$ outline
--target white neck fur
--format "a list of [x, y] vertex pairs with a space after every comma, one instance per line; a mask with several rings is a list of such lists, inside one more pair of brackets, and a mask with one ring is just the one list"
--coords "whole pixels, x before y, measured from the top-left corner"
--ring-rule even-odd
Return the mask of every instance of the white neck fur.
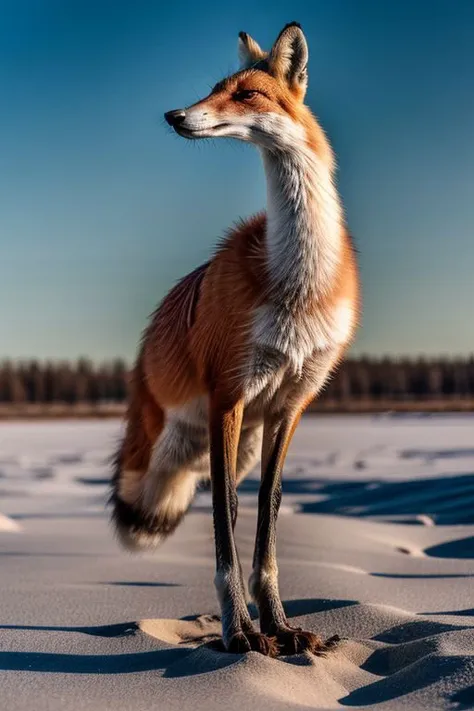
[[268, 266], [271, 284], [271, 299], [291, 310], [302, 306], [310, 300], [320, 298], [329, 292], [341, 258], [341, 238], [342, 210], [337, 191], [333, 183], [331, 170], [308, 145], [303, 127], [289, 120], [278, 118], [281, 125], [280, 145], [261, 149], [267, 180], [267, 236]]

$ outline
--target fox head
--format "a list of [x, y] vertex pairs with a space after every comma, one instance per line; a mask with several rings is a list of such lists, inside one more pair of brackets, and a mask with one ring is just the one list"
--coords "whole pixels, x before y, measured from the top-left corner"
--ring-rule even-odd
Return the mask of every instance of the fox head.
[[236, 73], [218, 83], [208, 96], [187, 108], [166, 112], [165, 119], [179, 135], [189, 139], [228, 137], [238, 139], [271, 149], [291, 145], [305, 134], [305, 127], [314, 121], [309, 110], [303, 103], [307, 85], [308, 46], [299, 23], [290, 23], [281, 31], [270, 52], [263, 51], [255, 40], [245, 33], [239, 33], [239, 52], [242, 68]]

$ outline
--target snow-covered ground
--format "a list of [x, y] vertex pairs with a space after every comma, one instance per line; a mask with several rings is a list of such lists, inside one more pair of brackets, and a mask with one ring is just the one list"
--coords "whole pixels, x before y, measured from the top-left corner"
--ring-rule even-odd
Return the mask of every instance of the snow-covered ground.
[[[362, 707], [376, 705], [389, 708], [474, 708], [474, 416], [306, 417], [300, 424], [288, 457], [278, 541], [281, 587], [289, 617], [327, 638], [337, 633], [345, 639], [329, 656], [268, 659], [254, 653], [241, 657], [221, 652], [210, 643], [218, 635], [217, 604], [213, 588], [213, 547], [209, 492], [201, 492], [180, 530], [155, 554], [135, 557], [120, 551], [109, 526], [106, 508], [110, 458], [120, 433], [119, 421], [0, 424], [0, 697], [5, 710], [132, 709], [242, 708], [263, 709]], [[254, 535], [258, 471], [241, 484], [237, 536], [245, 573], [249, 571]]]

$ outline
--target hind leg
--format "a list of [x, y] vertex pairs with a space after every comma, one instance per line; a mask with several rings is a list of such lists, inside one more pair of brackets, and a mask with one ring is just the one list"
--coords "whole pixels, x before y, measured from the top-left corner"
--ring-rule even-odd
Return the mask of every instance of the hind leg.
[[224, 405], [217, 398], [211, 403], [210, 420], [211, 454], [211, 475], [216, 564], [215, 584], [222, 612], [222, 632], [224, 645], [229, 652], [242, 653], [253, 650], [272, 656], [278, 653], [274, 641], [262, 634], [255, 631], [246, 605], [245, 592], [234, 534], [234, 527], [237, 511], [236, 472], [238, 447], [241, 429], [243, 409], [242, 401], [236, 403], [232, 406]]
[[278, 586], [278, 571], [276, 557], [276, 522], [281, 499], [281, 474], [286, 452], [299, 417], [299, 411], [287, 412], [280, 415], [266, 417], [264, 439], [262, 466], [262, 477], [259, 495], [259, 504], [256, 541], [253, 564], [253, 570], [249, 583], [252, 596], [256, 602], [259, 610], [261, 631], [269, 635], [275, 636], [282, 654], [293, 654], [305, 650], [316, 651], [323, 648], [321, 640], [312, 633], [291, 627], [286, 617], [280, 597]]
[[175, 530], [192, 502], [198, 481], [209, 471], [209, 443], [207, 429], [195, 427], [175, 417], [169, 417], [151, 451], [147, 470], [143, 472], [124, 470], [121, 474], [119, 494], [128, 507], [128, 519], [123, 521], [116, 515], [118, 533], [124, 545], [130, 549], [136, 549], [154, 547]]

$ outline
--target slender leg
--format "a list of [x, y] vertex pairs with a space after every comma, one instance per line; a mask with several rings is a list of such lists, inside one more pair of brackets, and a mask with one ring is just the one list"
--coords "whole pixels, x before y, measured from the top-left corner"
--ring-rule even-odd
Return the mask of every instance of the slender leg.
[[324, 646], [320, 638], [315, 634], [291, 627], [286, 617], [280, 597], [278, 585], [278, 572], [276, 556], [276, 523], [281, 500], [281, 476], [287, 450], [300, 416], [298, 409], [270, 416], [265, 419], [262, 455], [262, 479], [259, 493], [257, 530], [252, 574], [249, 583], [250, 591], [259, 609], [261, 631], [269, 635], [276, 636], [281, 654], [295, 654], [307, 649], [313, 651], [322, 650]]
[[216, 556], [216, 570], [215, 583], [221, 606], [224, 645], [229, 652], [240, 653], [255, 650], [267, 655], [275, 655], [278, 650], [274, 641], [254, 630], [247, 608], [241, 571], [233, 531], [237, 515], [236, 470], [238, 445], [243, 413], [243, 403], [238, 403], [235, 407], [225, 409], [211, 402], [210, 425], [211, 451], [211, 477]]

